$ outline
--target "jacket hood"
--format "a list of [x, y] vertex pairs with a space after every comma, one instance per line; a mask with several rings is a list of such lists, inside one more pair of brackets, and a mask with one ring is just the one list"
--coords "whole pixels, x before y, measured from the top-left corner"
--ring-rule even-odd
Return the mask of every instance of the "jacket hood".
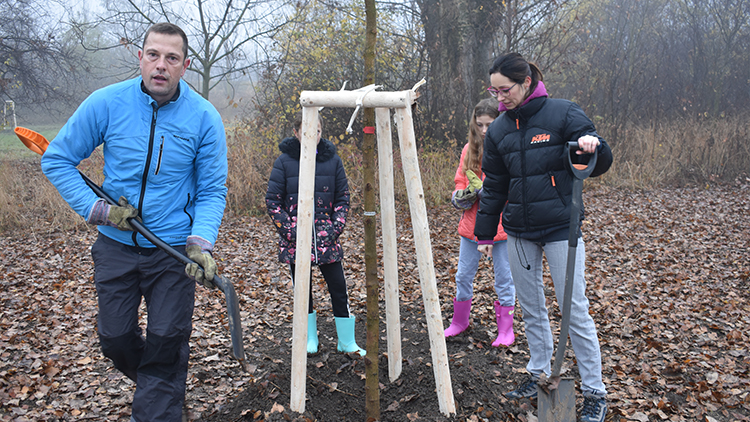
[[[295, 160], [299, 160], [301, 147], [300, 142], [296, 137], [286, 137], [279, 145], [279, 150], [283, 153], [287, 154]], [[335, 156], [336, 152], [336, 147], [332, 142], [322, 138], [317, 146], [316, 162], [324, 162], [329, 160]]]
[[[533, 99], [541, 97], [547, 97], [548, 95], [546, 88], [543, 82], [539, 81], [535, 89], [523, 103], [518, 108], [522, 107], [526, 104]], [[509, 111], [504, 104], [500, 101], [498, 109], [501, 113], [507, 111]]]

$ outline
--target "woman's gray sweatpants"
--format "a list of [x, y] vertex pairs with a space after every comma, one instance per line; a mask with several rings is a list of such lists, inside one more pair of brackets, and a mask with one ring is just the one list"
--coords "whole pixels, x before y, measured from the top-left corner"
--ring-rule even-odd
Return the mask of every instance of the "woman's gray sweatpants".
[[[523, 318], [530, 354], [527, 371], [538, 377], [543, 371], [549, 376], [551, 372], [551, 361], [554, 348], [544, 290], [542, 257], [546, 256], [550, 271], [558, 304], [562, 307], [569, 245], [567, 240], [547, 243], [544, 244], [508, 236], [509, 262], [518, 300], [523, 312]], [[589, 313], [589, 302], [585, 294], [586, 284], [584, 276], [585, 262], [585, 245], [581, 237], [578, 241], [569, 333], [581, 377], [582, 393], [587, 396], [603, 396], [607, 393], [602, 380], [601, 355], [595, 323]]]

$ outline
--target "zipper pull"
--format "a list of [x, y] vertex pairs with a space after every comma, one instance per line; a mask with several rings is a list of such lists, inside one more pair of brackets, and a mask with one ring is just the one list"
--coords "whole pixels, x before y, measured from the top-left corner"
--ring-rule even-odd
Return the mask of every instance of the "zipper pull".
[[516, 122], [517, 130], [520, 130], [519, 119], [516, 119]]
[[164, 140], [164, 136], [161, 136], [161, 141], [160, 143], [159, 150], [156, 167], [154, 174], [155, 176], [159, 174], [162, 156], [163, 152]]
[[553, 174], [551, 177], [551, 182], [553, 187], [556, 187], [556, 184], [555, 179]]

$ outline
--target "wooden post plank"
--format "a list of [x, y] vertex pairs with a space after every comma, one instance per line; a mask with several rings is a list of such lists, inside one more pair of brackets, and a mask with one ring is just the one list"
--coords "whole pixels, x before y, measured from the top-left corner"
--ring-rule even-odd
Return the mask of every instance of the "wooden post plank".
[[400, 322], [398, 278], [396, 217], [395, 213], [393, 153], [390, 113], [390, 108], [375, 108], [378, 150], [379, 186], [380, 192], [383, 258], [386, 319], [389, 378], [392, 383], [400, 376], [402, 369], [402, 356]]
[[305, 404], [307, 352], [308, 307], [310, 283], [311, 255], [313, 225], [314, 203], [315, 164], [318, 123], [318, 109], [314, 107], [304, 107], [302, 115], [300, 163], [298, 193], [297, 230], [295, 261], [295, 271], [292, 351], [291, 398], [290, 409], [296, 412], [304, 414]]
[[440, 410], [445, 416], [456, 412], [447, 357], [447, 349], [444, 336], [443, 325], [437, 289], [425, 201], [418, 160], [411, 107], [396, 109], [397, 123], [402, 161], [410, 207], [419, 272], [429, 336], [432, 355], [432, 360]]
[[356, 91], [302, 91], [300, 95], [300, 102], [303, 107], [338, 107], [355, 108], [359, 99], [363, 108], [401, 108], [410, 107], [418, 96], [415, 91], [407, 90], [408, 91], [388, 92], [372, 91], [362, 97], [363, 93]]

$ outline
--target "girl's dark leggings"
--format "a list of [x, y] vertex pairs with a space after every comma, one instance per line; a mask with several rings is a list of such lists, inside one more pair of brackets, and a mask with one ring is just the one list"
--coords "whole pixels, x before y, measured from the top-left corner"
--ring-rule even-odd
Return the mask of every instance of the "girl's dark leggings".
[[[328, 290], [331, 298], [333, 313], [335, 317], [349, 317], [348, 297], [345, 277], [343, 269], [342, 263], [340, 261], [327, 264], [323, 264], [317, 265], [321, 272], [328, 286]], [[312, 267], [311, 265], [310, 284], [310, 293], [309, 298], [308, 313], [312, 313], [314, 309], [313, 305], [312, 284]], [[295, 270], [295, 264], [289, 264], [292, 278], [294, 282]]]

